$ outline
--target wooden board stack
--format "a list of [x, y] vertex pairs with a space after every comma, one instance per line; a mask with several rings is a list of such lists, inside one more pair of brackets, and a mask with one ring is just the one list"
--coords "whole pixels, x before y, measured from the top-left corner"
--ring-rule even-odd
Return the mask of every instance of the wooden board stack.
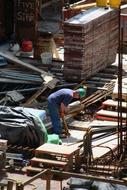
[[123, 28], [123, 44], [126, 48], [127, 46], [127, 5], [126, 4], [122, 6], [121, 11], [121, 24]]
[[70, 80], [80, 81], [85, 79], [96, 73], [101, 70], [115, 61], [117, 51], [118, 43], [118, 10], [110, 9], [106, 9], [98, 7], [90, 9], [75, 16], [68, 20], [64, 24], [64, 37], [65, 41], [64, 50], [65, 50], [64, 55], [64, 59], [65, 63], [64, 68], [64, 76], [65, 80]]

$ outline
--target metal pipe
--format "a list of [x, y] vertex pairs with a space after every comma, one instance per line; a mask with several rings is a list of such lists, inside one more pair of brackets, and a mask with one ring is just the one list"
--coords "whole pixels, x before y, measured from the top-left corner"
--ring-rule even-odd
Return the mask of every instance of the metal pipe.
[[119, 12], [118, 18], [119, 26], [119, 30], [118, 45], [118, 157], [120, 157], [120, 156], [123, 152], [123, 137], [122, 122], [122, 51], [121, 53], [122, 47], [122, 37], [121, 33], [122, 35], [121, 28], [121, 11], [120, 6], [118, 10]]

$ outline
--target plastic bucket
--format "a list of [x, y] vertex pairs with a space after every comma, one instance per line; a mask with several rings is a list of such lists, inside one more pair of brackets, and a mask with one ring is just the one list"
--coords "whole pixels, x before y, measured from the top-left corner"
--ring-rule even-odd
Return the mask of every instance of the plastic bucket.
[[109, 0], [109, 3], [110, 7], [115, 8], [119, 8], [120, 4], [121, 4], [121, 0]]
[[32, 41], [28, 40], [24, 40], [22, 43], [22, 51], [25, 52], [31, 52], [33, 48], [33, 44]]
[[0, 139], [0, 150], [6, 150], [7, 148], [7, 140], [3, 139]]
[[60, 142], [60, 140], [59, 135], [55, 134], [48, 134], [48, 138], [47, 143], [55, 144], [59, 144]]
[[51, 64], [52, 62], [52, 53], [48, 52], [45, 52], [41, 54], [41, 60], [43, 64]]
[[96, 2], [97, 6], [102, 7], [106, 7], [107, 5], [107, 0], [96, 0]]

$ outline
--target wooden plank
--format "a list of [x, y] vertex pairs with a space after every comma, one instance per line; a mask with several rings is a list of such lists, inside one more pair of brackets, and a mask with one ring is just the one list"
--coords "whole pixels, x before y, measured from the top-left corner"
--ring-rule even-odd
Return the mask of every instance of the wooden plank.
[[[101, 104], [104, 106], [107, 106], [118, 107], [118, 101], [112, 100], [113, 99], [109, 99], [105, 101]], [[122, 108], [127, 108], [127, 102], [122, 102]]]
[[32, 171], [39, 172], [43, 171], [43, 168], [35, 167], [34, 167], [30, 165], [22, 168], [22, 172], [26, 173], [28, 171]]
[[122, 179], [126, 184], [127, 182], [127, 177], [125, 177], [123, 178]]
[[[117, 118], [118, 116], [118, 112], [105, 110], [102, 109], [100, 110], [96, 113], [96, 115], [100, 115], [104, 116], [113, 117]], [[125, 119], [127, 118], [127, 114], [126, 113], [122, 113], [122, 118]]]
[[110, 126], [114, 126], [112, 127], [116, 126], [117, 128], [118, 124], [117, 122], [104, 121], [98, 120], [94, 120], [89, 124], [89, 127], [93, 128], [92, 127], [96, 128], [94, 127], [101, 128], [103, 126], [107, 127]]
[[75, 10], [80, 9], [80, 10], [84, 9], [87, 10], [88, 9], [96, 6], [96, 3], [88, 3], [86, 4], [82, 3], [84, 4], [80, 4], [78, 5], [79, 4], [75, 5], [77, 4], [73, 4], [71, 7], [73, 11], [73, 8]]
[[27, 170], [31, 171], [40, 172], [44, 169], [41, 168], [29, 166], [28, 166], [24, 168], [24, 171], [29, 171]]
[[52, 144], [46, 143], [42, 145], [35, 150], [35, 154], [38, 153], [53, 154], [51, 153], [55, 154], [59, 154], [67, 156], [69, 156], [74, 153], [74, 152], [78, 150], [78, 148], [76, 147], [62, 145]]
[[74, 129], [82, 131], [87, 131], [89, 127], [90, 122], [82, 121], [74, 120], [68, 124], [68, 126], [73, 128]]
[[13, 181], [8, 181], [7, 188], [7, 190], [13, 190], [13, 189], [14, 185], [13, 187], [14, 183]]
[[43, 171], [45, 169], [42, 168], [30, 166], [28, 166], [24, 168], [24, 170], [27, 175], [28, 176], [32, 176], [37, 174]]
[[[103, 120], [104, 121], [117, 122], [118, 122], [118, 118], [109, 117], [100, 115], [96, 115], [96, 119]], [[125, 120], [122, 122], [127, 122]]]
[[56, 60], [60, 60], [60, 57], [54, 40], [52, 37], [51, 41], [51, 45], [53, 56], [54, 59]]
[[60, 161], [56, 160], [46, 159], [34, 157], [35, 158], [33, 158], [29, 161], [31, 161], [31, 164], [35, 162], [41, 163], [44, 164], [53, 165], [62, 166], [66, 166], [67, 164], [67, 162]]

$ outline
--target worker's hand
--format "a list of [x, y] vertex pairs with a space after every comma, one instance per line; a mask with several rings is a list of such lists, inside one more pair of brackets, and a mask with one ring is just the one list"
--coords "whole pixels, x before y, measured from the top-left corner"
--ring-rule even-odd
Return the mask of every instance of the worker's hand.
[[60, 112], [60, 116], [63, 117], [64, 117], [65, 113], [64, 112]]
[[66, 106], [62, 103], [61, 102], [60, 111], [60, 116], [63, 117], [64, 117], [66, 110]]

